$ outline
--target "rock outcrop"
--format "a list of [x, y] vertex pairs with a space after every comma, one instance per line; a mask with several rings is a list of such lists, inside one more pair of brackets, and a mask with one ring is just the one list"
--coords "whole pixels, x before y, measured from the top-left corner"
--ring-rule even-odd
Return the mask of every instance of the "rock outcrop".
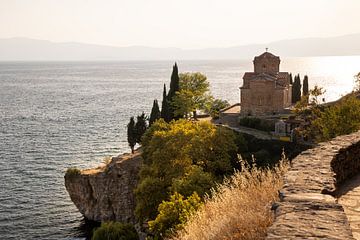
[[125, 154], [118, 157], [113, 157], [110, 163], [105, 166], [92, 169], [78, 171], [74, 173], [67, 173], [65, 176], [65, 185], [71, 199], [86, 219], [96, 221], [102, 221], [113, 220], [135, 224], [134, 208], [135, 210], [135, 199], [133, 191], [137, 184], [140, 167], [142, 160], [140, 153], [136, 152], [135, 154]]
[[292, 161], [291, 167], [283, 179], [285, 183], [280, 193], [281, 202], [274, 204], [275, 212], [275, 221], [269, 229], [266, 240], [279, 239], [354, 239], [352, 233], [348, 220], [343, 208], [336, 199], [338, 187], [347, 179], [360, 172], [360, 132], [352, 134], [338, 137], [328, 142], [320, 144], [315, 148], [303, 152]]

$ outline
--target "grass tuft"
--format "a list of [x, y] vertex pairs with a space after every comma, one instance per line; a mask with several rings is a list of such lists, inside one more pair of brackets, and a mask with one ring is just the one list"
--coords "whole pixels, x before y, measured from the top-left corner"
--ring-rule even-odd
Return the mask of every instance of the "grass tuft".
[[273, 169], [260, 169], [253, 166], [252, 168], [244, 166], [242, 171], [238, 171], [231, 177], [225, 180], [223, 184], [217, 186], [212, 192], [211, 196], [206, 199], [203, 207], [196, 213], [192, 216], [183, 229], [177, 232], [172, 240], [181, 240], [204, 239], [212, 240], [231, 239], [265, 239], [267, 229], [271, 224], [273, 220], [273, 214], [271, 210], [271, 204], [278, 199], [278, 190], [283, 186], [282, 177], [287, 168], [285, 158], [280, 164]]
[[80, 175], [81, 173], [81, 172], [78, 168], [72, 167], [71, 167], [67, 169], [65, 176], [71, 177]]

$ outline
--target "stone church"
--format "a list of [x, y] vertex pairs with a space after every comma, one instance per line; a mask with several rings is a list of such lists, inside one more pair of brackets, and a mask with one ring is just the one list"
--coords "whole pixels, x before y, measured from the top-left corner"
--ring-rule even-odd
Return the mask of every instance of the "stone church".
[[280, 58], [267, 51], [259, 56], [255, 57], [253, 62], [254, 66], [254, 72], [246, 72], [243, 77], [243, 86], [240, 87], [241, 115], [261, 115], [274, 114], [282, 112], [291, 105], [292, 90], [292, 86], [290, 83], [290, 76], [288, 72], [279, 72], [280, 62]]

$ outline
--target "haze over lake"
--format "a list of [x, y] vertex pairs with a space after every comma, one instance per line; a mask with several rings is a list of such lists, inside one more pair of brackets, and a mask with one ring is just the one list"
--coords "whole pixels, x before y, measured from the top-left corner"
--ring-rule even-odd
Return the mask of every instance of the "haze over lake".
[[[169, 84], [173, 61], [134, 61], [130, 62], [0, 62], [0, 193], [0, 235], [2, 239], [82, 239], [84, 235], [82, 228], [82, 217], [70, 199], [64, 187], [64, 174], [67, 167], [87, 168], [99, 165], [104, 157], [117, 155], [124, 152], [129, 152], [126, 139], [126, 125], [130, 117], [144, 112], [149, 114], [154, 97], [161, 101], [163, 83]], [[310, 88], [316, 84], [323, 87], [327, 91], [324, 97], [327, 101], [333, 101], [352, 90], [354, 82], [353, 76], [360, 71], [360, 56], [344, 57], [283, 58], [281, 63], [281, 70], [309, 76]], [[235, 104], [239, 101], [239, 88], [242, 84], [242, 76], [245, 71], [253, 71], [252, 59], [246, 60], [234, 60], [182, 61], [178, 62], [180, 72], [191, 71], [198, 71], [206, 74], [211, 85], [212, 94]]]

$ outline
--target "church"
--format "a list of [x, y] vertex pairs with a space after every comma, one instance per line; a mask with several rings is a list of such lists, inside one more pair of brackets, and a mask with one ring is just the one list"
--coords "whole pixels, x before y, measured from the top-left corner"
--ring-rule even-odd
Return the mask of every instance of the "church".
[[292, 94], [292, 86], [290, 82], [290, 76], [288, 72], [280, 72], [280, 58], [270, 53], [266, 48], [266, 52], [254, 58], [253, 62], [254, 66], [254, 72], [246, 72], [243, 77], [243, 86], [240, 87], [241, 115], [262, 115], [275, 114], [283, 112], [285, 108], [290, 107]]

